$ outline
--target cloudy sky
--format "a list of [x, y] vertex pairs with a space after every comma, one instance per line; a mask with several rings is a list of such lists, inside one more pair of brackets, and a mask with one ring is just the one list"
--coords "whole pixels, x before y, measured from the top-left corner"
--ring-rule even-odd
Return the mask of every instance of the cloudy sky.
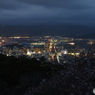
[[73, 24], [90, 25], [95, 25], [95, 0], [0, 0], [0, 24], [23, 25], [40, 24]]

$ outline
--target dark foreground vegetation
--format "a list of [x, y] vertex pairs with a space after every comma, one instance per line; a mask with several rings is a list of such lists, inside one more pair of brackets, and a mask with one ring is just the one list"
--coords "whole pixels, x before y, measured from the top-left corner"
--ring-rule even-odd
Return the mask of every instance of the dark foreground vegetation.
[[8, 57], [4, 55], [0, 54], [0, 95], [22, 95], [26, 92], [29, 87], [35, 87], [39, 85], [41, 84], [39, 83], [41, 83], [43, 79], [47, 79], [47, 80], [51, 78], [51, 76], [55, 75], [56, 72], [57, 74], [58, 69], [61, 69], [61, 66], [56, 65], [52, 65], [54, 64], [48, 62], [44, 62], [44, 57], [42, 57], [38, 60], [35, 58], [30, 58], [32, 59], [25, 57], [27, 56], [20, 56], [19, 58], [13, 57], [15, 56], [10, 56]]
[[21, 56], [18, 58], [16, 58], [12, 56], [8, 57], [4, 55], [0, 54], [0, 95], [93, 95], [93, 90], [95, 87], [95, 56], [84, 57], [76, 58], [76, 62], [75, 63], [67, 64], [60, 65], [56, 64], [55, 65], [51, 63], [47, 62], [45, 62], [45, 60], [43, 57], [38, 60], [35, 58], [26, 58], [26, 56]]

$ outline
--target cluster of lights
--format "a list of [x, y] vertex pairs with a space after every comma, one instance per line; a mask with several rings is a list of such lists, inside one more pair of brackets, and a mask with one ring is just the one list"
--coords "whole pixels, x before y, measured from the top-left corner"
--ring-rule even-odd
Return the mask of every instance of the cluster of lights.
[[77, 56], [77, 57], [81, 54], [79, 53], [69, 53], [70, 55]]
[[15, 37], [10, 37], [13, 38], [17, 39], [24, 38], [30, 38], [27, 36], [13, 36]]
[[67, 44], [74, 45], [75, 45], [75, 43], [69, 43]]
[[[30, 56], [33, 54], [36, 54], [36, 52], [27, 51], [27, 55]], [[41, 51], [39, 51], [38, 54], [41, 54]]]
[[45, 45], [45, 43], [43, 42], [39, 43], [31, 43], [31, 45]]

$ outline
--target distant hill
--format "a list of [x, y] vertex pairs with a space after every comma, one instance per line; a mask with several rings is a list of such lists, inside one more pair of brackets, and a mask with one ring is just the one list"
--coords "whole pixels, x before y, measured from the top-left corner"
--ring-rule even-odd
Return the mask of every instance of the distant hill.
[[52, 35], [65, 36], [69, 36], [74, 37], [81, 36], [91, 33], [95, 33], [95, 28], [91, 27], [84, 26], [78, 25], [39, 25], [25, 26], [19, 26], [21, 25], [17, 26], [11, 26], [5, 25], [7, 26], [0, 26], [0, 35], [5, 35], [3, 34], [10, 35], [18, 35], [29, 34], [30, 36], [39, 35], [39, 36], [46, 35]]

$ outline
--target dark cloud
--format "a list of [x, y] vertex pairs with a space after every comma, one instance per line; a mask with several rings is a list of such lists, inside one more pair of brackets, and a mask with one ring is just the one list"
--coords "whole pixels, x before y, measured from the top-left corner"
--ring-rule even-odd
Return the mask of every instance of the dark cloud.
[[0, 0], [0, 8], [11, 9], [17, 8], [27, 5], [33, 5], [42, 6], [50, 8], [63, 8], [74, 9], [78, 9], [89, 8], [93, 6], [88, 3], [92, 3], [90, 2], [95, 3], [95, 0], [94, 1], [92, 0]]
[[10, 0], [0, 0], [0, 8], [3, 9], [12, 9], [17, 8], [18, 5], [17, 2]]
[[[51, 7], [52, 7], [65, 6], [62, 4], [66, 3], [66, 0], [17, 0], [28, 4], [37, 5], [48, 7], [46, 6]], [[68, 1], [69, 0], [67, 0], [67, 1]]]
[[95, 5], [95, 0], [46, 0], [48, 1], [44, 0], [0, 0], [0, 24], [30, 24], [34, 24], [51, 23], [69, 23], [74, 23], [79, 24], [77, 23], [85, 24], [89, 24], [94, 23], [95, 19]]
[[34, 5], [38, 5], [48, 7], [58, 7], [63, 8], [76, 9], [88, 8], [92, 6], [88, 4], [91, 3], [93, 1], [94, 4], [95, 2], [95, 1], [91, 0], [17, 0], [20, 1], [24, 3]]
[[18, 1], [14, 0], [0, 0], [0, 10], [4, 9], [9, 10], [13, 10], [18, 9], [25, 6], [26, 5]]

